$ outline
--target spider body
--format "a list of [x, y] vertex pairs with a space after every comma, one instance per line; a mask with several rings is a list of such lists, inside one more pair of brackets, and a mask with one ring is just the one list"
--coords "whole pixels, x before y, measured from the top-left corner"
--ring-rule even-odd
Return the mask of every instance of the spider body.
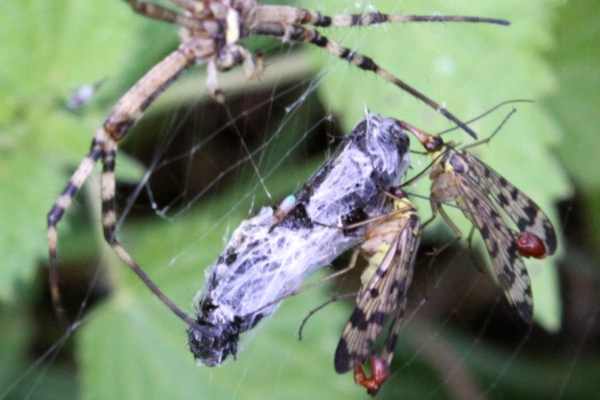
[[275, 311], [281, 300], [297, 290], [307, 274], [327, 265], [344, 252], [365, 240], [366, 225], [352, 229], [340, 229], [340, 223], [345, 224], [349, 221], [356, 223], [390, 212], [384, 193], [400, 181], [409, 165], [408, 137], [395, 120], [369, 113], [347, 138], [335, 156], [328, 160], [294, 196], [294, 205], [290, 208], [285, 199], [287, 211], [283, 217], [278, 217], [279, 208], [264, 207], [256, 216], [245, 221], [237, 228], [221, 256], [208, 272], [206, 287], [195, 300], [197, 312], [196, 324], [207, 329], [198, 330], [192, 327], [188, 330], [190, 348], [198, 360], [209, 366], [220, 364], [230, 354], [235, 354], [239, 334], [252, 328], [262, 319]]

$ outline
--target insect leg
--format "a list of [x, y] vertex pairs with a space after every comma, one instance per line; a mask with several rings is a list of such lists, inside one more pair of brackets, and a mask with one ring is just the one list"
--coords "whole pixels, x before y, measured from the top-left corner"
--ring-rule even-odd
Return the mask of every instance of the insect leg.
[[438, 206], [438, 211], [441, 217], [454, 233], [456, 239], [460, 239], [463, 235], [461, 231], [458, 227], [451, 219], [445, 211], [442, 206]]
[[358, 257], [360, 254], [360, 249], [357, 249], [352, 252], [351, 258], [347, 266], [344, 268], [329, 275], [322, 279], [319, 283], [322, 283], [328, 281], [337, 277], [345, 274], [350, 271], [355, 267], [357, 263]]
[[486, 274], [489, 274], [489, 271], [485, 270], [487, 269], [481, 265], [478, 261], [474, 255], [474, 250], [472, 245], [473, 243], [473, 238], [475, 231], [475, 227], [476, 226], [472, 225], [468, 235], [467, 240], [468, 248], [469, 252], [468, 252], [472, 262], [478, 272]]

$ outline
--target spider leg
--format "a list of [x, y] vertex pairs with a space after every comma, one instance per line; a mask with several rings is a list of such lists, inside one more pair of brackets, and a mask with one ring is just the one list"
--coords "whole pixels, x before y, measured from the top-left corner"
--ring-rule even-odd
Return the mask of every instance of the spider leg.
[[102, 154], [102, 160], [103, 168], [101, 181], [102, 203], [102, 219], [104, 238], [109, 245], [117, 255], [142, 281], [153, 293], [162, 302], [176, 315], [190, 326], [195, 324], [193, 320], [183, 311], [168, 297], [164, 294], [126, 250], [117, 238], [116, 231], [117, 221], [115, 205], [115, 193], [116, 181], [114, 172], [116, 159], [117, 143], [109, 140], [104, 144]]
[[[152, 103], [154, 99], [172, 83], [181, 72], [190, 66], [197, 60], [206, 56], [204, 51], [209, 52], [210, 48], [204, 49], [196, 43], [182, 45], [176, 50], [166, 57], [138, 81], [118, 102], [102, 126], [96, 133], [89, 152], [81, 162], [60, 196], [56, 201], [47, 216], [48, 231], [49, 265], [49, 281], [52, 300], [58, 317], [64, 320], [64, 311], [61, 302], [58, 284], [57, 255], [57, 244], [58, 240], [57, 227], [78, 191], [89, 176], [96, 162], [102, 157], [104, 165], [110, 166], [110, 157], [102, 153], [116, 151], [116, 144], [119, 140], [123, 139], [129, 130], [142, 115], [144, 110]], [[109, 198], [111, 189], [114, 197], [114, 188], [107, 184], [103, 196]], [[113, 247], [122, 259], [131, 258], [117, 247]], [[111, 217], [108, 212], [115, 207], [109, 207], [105, 218], [108, 222]], [[107, 168], [106, 173], [112, 175], [111, 168]]]
[[216, 60], [214, 59], [209, 60], [207, 64], [207, 76], [206, 85], [209, 95], [212, 99], [218, 103], [223, 104], [225, 101], [225, 97], [223, 92], [220, 88], [218, 80], [218, 68]]
[[485, 23], [501, 25], [510, 25], [509, 21], [501, 19], [470, 16], [459, 16], [453, 15], [449, 16], [439, 15], [399, 15], [387, 14], [375, 11], [367, 13], [328, 16], [316, 11], [288, 6], [262, 5], [257, 7], [256, 15], [258, 20], [266, 22], [268, 21], [275, 22], [277, 21], [292, 25], [302, 25], [306, 24], [321, 27], [345, 27], [364, 26], [389, 23], [430, 22], [452, 22]]
[[127, 0], [127, 2], [133, 10], [137, 13], [150, 18], [167, 22], [172, 23], [176, 23], [178, 19], [179, 14], [174, 11], [164, 7], [157, 4], [146, 1], [138, 0]]
[[243, 47], [238, 45], [230, 45], [223, 48], [218, 56], [212, 57], [207, 64], [207, 87], [209, 96], [222, 105], [225, 101], [225, 96], [218, 83], [218, 73], [227, 71], [238, 65], [243, 64], [244, 72], [247, 79], [258, 79], [261, 75], [263, 71], [263, 61], [261, 55], [255, 56], [249, 51]]
[[105, 131], [112, 140], [119, 142], [127, 133], [132, 126], [142, 117], [143, 113], [162, 92], [176, 80], [181, 73], [195, 63], [197, 59], [202, 59], [209, 55], [212, 49], [200, 49], [192, 43], [185, 43], [168, 55], [148, 72], [124, 95], [119, 100], [111, 113], [105, 121], [103, 126]]
[[330, 17], [322, 15], [322, 19], [330, 19], [331, 23], [328, 25], [317, 25], [312, 22], [308, 22], [316, 26], [329, 27], [343, 27], [366, 26], [390, 23], [431, 22], [454, 22], [477, 23], [486, 23], [506, 26], [511, 24], [508, 20], [492, 18], [469, 16], [447, 15], [407, 15], [387, 14], [375, 11], [367, 13], [342, 15], [335, 15]]
[[280, 23], [260, 23], [252, 28], [253, 34], [283, 38], [287, 36], [289, 40], [297, 42], [312, 44], [324, 49], [331, 54], [350, 63], [363, 70], [371, 72], [377, 75], [415, 97], [432, 108], [457, 125], [471, 136], [476, 139], [477, 137], [476, 133], [447, 109], [439, 104], [377, 64], [372, 58], [353, 51], [329, 39], [314, 29], [298, 26], [287, 27]]
[[216, 66], [219, 71], [227, 71], [242, 63], [247, 80], [248, 79], [256, 79], [263, 73], [263, 63], [262, 54], [255, 55], [240, 45], [229, 45], [222, 49], [219, 55], [216, 59]]
[[193, 13], [197, 13], [202, 11], [204, 8], [204, 2], [200, 0], [168, 0], [172, 3], [184, 9]]
[[205, 24], [203, 21], [199, 20], [197, 14], [194, 14], [196, 18], [180, 14], [170, 9], [151, 2], [140, 0], [126, 0], [134, 12], [149, 18], [169, 23], [172, 23], [192, 30], [201, 29], [205, 29], [210, 30], [214, 29], [214, 24]]
[[83, 184], [92, 172], [94, 166], [101, 156], [102, 150], [100, 141], [102, 140], [102, 130], [96, 136], [92, 142], [91, 148], [87, 155], [80, 163], [78, 167], [71, 177], [62, 193], [53, 205], [47, 216], [47, 229], [49, 256], [49, 283], [51, 296], [56, 314], [61, 321], [65, 321], [64, 309], [62, 304], [59, 287], [59, 275], [57, 265], [57, 247], [58, 237], [57, 228], [58, 224], [62, 219], [66, 210], [70, 207], [73, 199]]

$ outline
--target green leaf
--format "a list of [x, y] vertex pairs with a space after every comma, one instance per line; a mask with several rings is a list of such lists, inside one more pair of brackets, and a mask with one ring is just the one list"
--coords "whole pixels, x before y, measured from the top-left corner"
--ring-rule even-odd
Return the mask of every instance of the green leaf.
[[559, 155], [566, 168], [575, 181], [582, 194], [586, 224], [591, 228], [580, 245], [597, 247], [600, 240], [600, 176], [597, 172], [597, 154], [600, 147], [600, 137], [597, 132], [598, 110], [600, 95], [597, 89], [600, 85], [600, 78], [597, 67], [600, 62], [600, 49], [596, 42], [600, 32], [600, 28], [596, 22], [600, 16], [600, 11], [593, 0], [565, 3], [559, 10], [560, 16], [553, 25], [557, 42], [552, 51], [547, 52], [547, 56], [556, 73], [558, 81], [558, 90], [546, 99], [545, 103], [559, 121], [561, 126], [566, 133], [557, 149]]
[[[464, 121], [474, 117], [502, 101], [524, 98], [538, 100], [555, 91], [555, 77], [539, 53], [552, 45], [550, 25], [558, 1], [540, 0], [525, 3], [516, 1], [474, 3], [469, 1], [404, 1], [401, 6], [393, 0], [377, 1], [376, 7], [382, 12], [420, 14], [456, 14], [485, 16], [508, 19], [513, 22], [509, 28], [492, 25], [445, 23], [390, 25], [358, 29], [332, 29], [326, 33], [349, 48], [369, 55], [380, 65], [442, 104]], [[557, 144], [561, 138], [561, 129], [543, 104], [518, 106], [519, 111], [490, 145], [478, 147], [475, 152], [494, 168], [527, 193], [547, 212], [560, 231], [554, 203], [569, 193], [570, 187], [559, 164], [549, 151], [549, 146]], [[325, 74], [318, 89], [329, 110], [339, 117], [347, 132], [362, 117], [365, 109], [407, 121], [427, 131], [434, 133], [451, 125], [444, 117], [379, 77], [338, 60], [316, 48], [314, 54]], [[532, 277], [535, 305], [535, 319], [548, 330], [559, 329], [561, 312], [555, 263], [556, 256], [543, 262], [527, 263]], [[370, 3], [361, 3], [353, 7], [340, 0], [326, 2], [317, 1], [309, 2], [309, 7], [317, 8], [326, 13], [351, 13], [371, 10]], [[508, 107], [492, 116], [478, 121], [472, 125], [482, 138], [489, 135], [510, 108]], [[412, 167], [417, 171], [428, 164], [428, 160], [415, 155]], [[463, 143], [470, 141], [462, 131], [451, 134], [453, 139]], [[429, 193], [424, 179], [413, 191], [422, 194]], [[470, 224], [462, 217], [458, 225], [465, 234], [470, 230]], [[416, 202], [425, 215], [429, 215], [426, 202]]]
[[600, 146], [600, 141], [597, 131], [597, 120], [600, 95], [597, 89], [600, 85], [600, 77], [597, 68], [600, 62], [600, 49], [596, 42], [600, 32], [600, 27], [596, 22], [600, 16], [597, 2], [590, 0], [565, 3], [559, 10], [560, 17], [555, 21], [554, 28], [557, 43], [547, 55], [558, 79], [558, 90], [548, 97], [546, 103], [555, 116], [566, 133], [561, 144], [557, 149], [567, 169], [585, 190], [600, 190], [600, 174], [592, 173], [597, 170], [597, 150]]

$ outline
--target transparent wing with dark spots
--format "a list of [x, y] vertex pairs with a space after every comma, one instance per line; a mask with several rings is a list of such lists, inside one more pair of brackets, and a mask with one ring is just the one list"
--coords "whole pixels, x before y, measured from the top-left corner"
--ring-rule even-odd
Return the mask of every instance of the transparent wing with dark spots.
[[[419, 220], [416, 214], [411, 213], [383, 260], [367, 284], [362, 288], [357, 297], [357, 304], [343, 332], [335, 353], [335, 368], [338, 373], [343, 373], [366, 361], [371, 354], [373, 345], [383, 329], [386, 318], [392, 314], [398, 318], [402, 318], [406, 304], [406, 298], [408, 289], [412, 280], [414, 262], [419, 243]], [[389, 332], [395, 336], [388, 339], [386, 347], [391, 347], [391, 343], [395, 344], [396, 330]]]
[[[470, 168], [477, 176], [480, 185], [490, 192], [496, 202], [506, 213], [516, 225], [520, 232], [529, 232], [534, 234], [542, 240], [548, 255], [552, 254], [556, 251], [557, 241], [554, 228], [550, 220], [532, 199], [509, 182], [502, 176], [475, 156], [465, 151], [459, 153], [466, 159]], [[469, 179], [474, 179], [474, 177], [469, 177]]]
[[516, 233], [508, 227], [492, 201], [483, 192], [481, 187], [473, 185], [471, 181], [461, 173], [458, 177], [460, 196], [456, 201], [467, 218], [476, 226], [484, 241], [493, 266], [492, 270], [499, 284], [502, 288], [508, 300], [516, 309], [520, 316], [525, 322], [530, 323], [533, 315], [533, 302], [530, 281], [525, 264], [519, 256], [516, 243]]

